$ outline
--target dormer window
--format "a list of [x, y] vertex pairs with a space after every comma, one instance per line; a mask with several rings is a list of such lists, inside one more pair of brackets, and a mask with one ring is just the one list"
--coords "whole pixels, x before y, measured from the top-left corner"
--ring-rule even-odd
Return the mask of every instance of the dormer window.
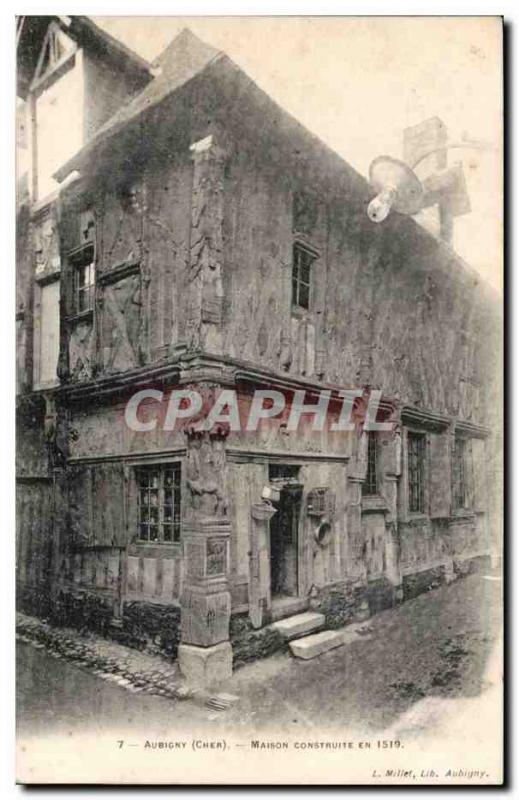
[[292, 306], [308, 310], [310, 309], [311, 299], [312, 268], [316, 258], [316, 254], [297, 241], [293, 246], [292, 279]]

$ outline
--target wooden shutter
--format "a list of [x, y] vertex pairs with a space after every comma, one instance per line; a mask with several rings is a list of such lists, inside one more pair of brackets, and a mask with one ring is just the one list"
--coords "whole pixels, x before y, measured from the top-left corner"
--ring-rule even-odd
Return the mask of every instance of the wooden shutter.
[[120, 463], [95, 466], [92, 471], [92, 492], [94, 543], [98, 546], [113, 547], [125, 547], [126, 539], [125, 512], [125, 485], [123, 465]]
[[432, 518], [450, 516], [451, 510], [451, 460], [450, 456], [451, 438], [450, 432], [431, 433], [429, 439], [429, 513]]
[[69, 504], [69, 525], [71, 545], [75, 548], [87, 547], [93, 545], [91, 471], [91, 467], [71, 467], [69, 474], [68, 488]]

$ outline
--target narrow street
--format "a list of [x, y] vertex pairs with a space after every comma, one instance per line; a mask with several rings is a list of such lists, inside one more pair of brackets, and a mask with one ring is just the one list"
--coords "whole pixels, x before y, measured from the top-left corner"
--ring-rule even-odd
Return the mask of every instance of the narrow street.
[[490, 685], [489, 668], [500, 661], [495, 654], [501, 633], [500, 606], [502, 583], [499, 575], [475, 575], [431, 592], [368, 620], [358, 641], [306, 662], [281, 654], [239, 669], [221, 690], [239, 696], [239, 701], [226, 711], [217, 712], [192, 700], [181, 701], [130, 692], [89, 673], [86, 669], [57, 659], [25, 642], [18, 644], [18, 725], [20, 739], [38, 738], [41, 734], [74, 737], [87, 732], [92, 735], [122, 735], [166, 737], [174, 733], [188, 734], [196, 728], [218, 733], [228, 730], [238, 736], [275, 730], [278, 735], [338, 731], [359, 735], [391, 730], [397, 735], [410, 728], [413, 734], [439, 723], [443, 707], [451, 712], [453, 703], [473, 703]]

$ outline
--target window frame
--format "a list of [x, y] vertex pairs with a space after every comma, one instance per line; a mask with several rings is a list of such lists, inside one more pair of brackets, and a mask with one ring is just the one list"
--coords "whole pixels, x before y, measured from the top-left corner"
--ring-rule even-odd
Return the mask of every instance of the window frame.
[[[407, 491], [407, 510], [410, 515], [419, 516], [425, 516], [426, 513], [428, 497], [427, 492], [427, 452], [428, 442], [427, 435], [424, 431], [408, 430], [406, 440], [406, 469]], [[413, 479], [413, 457], [411, 451], [411, 446], [413, 442], [420, 443], [418, 447], [416, 466], [417, 479]], [[415, 484], [417, 487], [417, 493], [412, 489]], [[416, 495], [417, 497], [417, 503], [413, 502]]]
[[[72, 274], [72, 316], [75, 317], [92, 314], [94, 310], [95, 300], [96, 273], [95, 264], [95, 247], [93, 242], [89, 242], [75, 249], [69, 256], [69, 260]], [[80, 271], [86, 268], [90, 271], [90, 282], [80, 286], [78, 284], [78, 278]], [[79, 298], [85, 295], [87, 296], [87, 302], [82, 306]]]
[[[319, 256], [317, 252], [306, 244], [297, 239], [293, 242], [292, 249], [291, 280], [291, 309], [299, 313], [308, 313], [312, 311], [313, 302], [314, 266]], [[309, 259], [308, 270], [308, 280], [302, 280], [301, 275], [301, 267], [300, 262], [296, 260], [296, 254], [301, 254]], [[303, 305], [299, 302], [301, 298], [301, 286], [305, 286], [308, 293], [308, 305]]]
[[471, 441], [468, 437], [455, 434], [452, 445], [451, 458], [451, 484], [452, 506], [453, 511], [457, 512], [469, 510], [471, 506], [470, 500], [471, 496], [471, 482], [473, 478], [472, 450]]
[[[144, 546], [167, 546], [180, 545], [182, 540], [182, 465], [181, 460], [177, 461], [148, 464], [139, 464], [134, 467], [134, 477], [136, 489], [136, 499], [135, 540], [136, 544]], [[173, 473], [169, 487], [164, 483], [168, 472]], [[150, 501], [152, 491], [156, 492], [157, 503], [152, 505]], [[151, 538], [151, 529], [154, 525], [157, 530], [157, 538]], [[156, 486], [149, 485], [154, 473], [157, 477]], [[143, 505], [142, 498], [146, 491], [149, 501]], [[147, 528], [147, 538], [142, 537], [143, 525]], [[168, 528], [171, 534], [170, 538], [165, 538], [165, 532]], [[170, 507], [169, 519], [165, 517], [165, 510]], [[166, 492], [170, 492], [170, 501], [166, 502]], [[156, 508], [157, 514], [152, 516], [149, 511]], [[146, 477], [146, 486], [141, 480]], [[156, 523], [151, 520], [156, 517]]]
[[380, 455], [379, 439], [376, 431], [367, 431], [368, 438], [367, 443], [366, 459], [367, 463], [366, 472], [366, 477], [362, 484], [361, 494], [363, 498], [377, 497], [380, 493], [379, 459]]

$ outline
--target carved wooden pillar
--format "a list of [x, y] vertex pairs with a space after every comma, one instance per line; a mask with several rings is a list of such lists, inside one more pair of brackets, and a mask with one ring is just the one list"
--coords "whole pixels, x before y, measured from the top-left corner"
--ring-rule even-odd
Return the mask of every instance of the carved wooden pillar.
[[292, 366], [293, 358], [293, 349], [291, 319], [292, 268], [292, 264], [291, 259], [281, 262], [281, 294], [284, 311], [283, 318], [284, 320], [280, 335], [279, 358], [279, 365], [282, 370], [288, 372]]
[[229, 678], [232, 673], [232, 649], [229, 640], [229, 627], [231, 603], [228, 581], [229, 567], [230, 523], [227, 510], [225, 436], [222, 431], [200, 432], [190, 428], [187, 432], [186, 496], [183, 530], [185, 576], [183, 593], [181, 599], [181, 642], [178, 653], [180, 670], [191, 683], [201, 687]]
[[363, 581], [367, 580], [367, 568], [365, 554], [365, 549], [364, 536], [362, 528], [361, 494], [363, 479], [356, 477], [349, 477], [348, 482], [347, 530], [348, 540], [348, 571], [351, 577]]
[[220, 352], [222, 348], [222, 330], [223, 290], [222, 281], [223, 251], [224, 153], [215, 143], [212, 135], [190, 146], [194, 164], [191, 217], [188, 282], [188, 305], [186, 338], [188, 349]]
[[276, 508], [268, 501], [259, 498], [251, 503], [251, 537], [249, 591], [249, 616], [253, 627], [257, 629], [262, 627], [270, 613], [271, 604], [269, 535], [270, 531], [269, 524], [270, 520], [276, 512]]
[[387, 505], [387, 510], [385, 514], [385, 520], [386, 540], [385, 544], [386, 562], [386, 576], [390, 583], [395, 587], [397, 600], [402, 599], [402, 592], [401, 588], [402, 580], [400, 565], [400, 550], [397, 517], [398, 519], [398, 512], [397, 502], [398, 498], [398, 481], [401, 474], [401, 434], [399, 421], [395, 421], [394, 431], [378, 433], [380, 443], [379, 448], [381, 464], [381, 470], [383, 477], [382, 493]]
[[367, 567], [364, 536], [362, 525], [362, 486], [365, 479], [367, 467], [367, 449], [368, 437], [364, 431], [357, 440], [357, 446], [349, 465], [347, 490], [348, 492], [347, 513], [348, 557], [348, 569], [351, 576], [356, 579], [367, 581]]

